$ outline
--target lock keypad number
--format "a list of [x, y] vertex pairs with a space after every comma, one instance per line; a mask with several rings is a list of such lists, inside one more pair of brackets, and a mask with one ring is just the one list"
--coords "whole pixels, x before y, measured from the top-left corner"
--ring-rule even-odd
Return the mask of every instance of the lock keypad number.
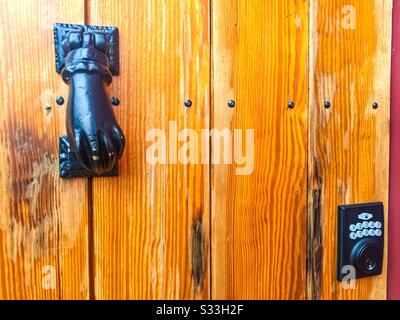
[[364, 221], [363, 223], [359, 222], [360, 223], [350, 225], [349, 230], [350, 228], [350, 232], [349, 236], [351, 240], [355, 240], [360, 239], [367, 237], [382, 237], [383, 233], [381, 229], [382, 229], [382, 223], [378, 221], [374, 222], [373, 221], [369, 222]]

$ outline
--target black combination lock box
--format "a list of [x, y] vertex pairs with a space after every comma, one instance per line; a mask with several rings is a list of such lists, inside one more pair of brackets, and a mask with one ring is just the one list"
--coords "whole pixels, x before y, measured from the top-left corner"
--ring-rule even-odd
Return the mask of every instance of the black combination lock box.
[[384, 247], [384, 236], [385, 232], [384, 219], [384, 207], [383, 203], [368, 203], [370, 204], [347, 205], [342, 205], [338, 207], [338, 229], [337, 258], [337, 278], [340, 282], [348, 275], [351, 268], [354, 268], [356, 278], [363, 278], [382, 274]]

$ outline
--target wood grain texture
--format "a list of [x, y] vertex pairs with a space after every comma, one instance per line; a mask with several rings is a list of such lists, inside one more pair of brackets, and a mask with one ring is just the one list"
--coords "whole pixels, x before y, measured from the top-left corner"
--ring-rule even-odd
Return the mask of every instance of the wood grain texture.
[[[308, 84], [308, 1], [252, 0], [216, 1], [212, 1], [212, 46], [213, 68], [212, 93], [212, 127], [219, 129], [254, 129], [255, 139], [254, 147], [255, 155], [253, 175], [236, 177], [235, 166], [214, 165], [212, 171], [212, 293], [213, 299], [301, 299], [305, 297], [306, 244], [307, 132]], [[230, 99], [236, 99], [236, 109], [229, 109], [226, 102]], [[288, 101], [295, 101], [295, 109], [288, 109]]]
[[63, 181], [58, 177], [58, 136], [65, 133], [65, 108], [56, 106], [55, 99], [57, 95], [66, 95], [68, 89], [55, 70], [53, 35], [53, 23], [60, 22], [83, 23], [84, 11], [84, 0], [64, 0], [58, 1], [38, 0], [32, 1], [28, 0], [12, 1], [0, 1], [0, 72], [2, 80], [0, 84], [0, 99], [2, 103], [0, 120], [0, 299], [84, 299], [88, 297], [87, 233], [87, 193], [85, 180]]
[[[356, 290], [344, 290], [336, 279], [337, 205], [344, 204], [384, 201], [387, 213], [389, 153], [391, 25], [392, 0], [325, 0], [323, 1], [311, 1], [310, 74], [309, 199], [309, 234], [311, 239], [309, 248], [308, 290], [309, 298], [318, 299], [386, 299], [386, 271], [379, 277], [357, 280]], [[331, 101], [332, 105], [330, 109], [324, 109], [324, 101]], [[379, 109], [375, 110], [371, 107], [374, 102], [379, 103]]]
[[[344, 290], [336, 280], [337, 205], [383, 200], [387, 212], [389, 153], [391, 18], [392, 0], [148, 0], [144, 1], [118, 0], [0, 0], [0, 99], [3, 103], [0, 122], [0, 299], [289, 299], [386, 299], [386, 275], [357, 281], [356, 290]], [[121, 76], [115, 77], [109, 92], [122, 101], [115, 111], [127, 138], [127, 150], [120, 164], [119, 178], [62, 180], [58, 176], [58, 136], [65, 133], [65, 107], [56, 106], [55, 96], [67, 96], [68, 89], [54, 69], [53, 22], [80, 23], [117, 26], [120, 30]], [[246, 148], [245, 129], [254, 129], [254, 172], [247, 176], [237, 176], [237, 165], [175, 164], [174, 144], [178, 149], [184, 144], [173, 139], [174, 125], [169, 121], [176, 121], [178, 131], [185, 128], [194, 129], [199, 140], [201, 129], [242, 129]], [[152, 128], [166, 131], [168, 165], [152, 165], [147, 162], [146, 153], [151, 142], [146, 141], [146, 135]], [[236, 100], [236, 108], [228, 108], [227, 101]], [[186, 108], [182, 102], [192, 99], [192, 108]], [[295, 109], [288, 109], [288, 101], [295, 101]], [[324, 101], [331, 101], [331, 109], [324, 109]], [[372, 108], [373, 102], [380, 103], [377, 111]]]
[[[209, 129], [210, 69], [209, 0], [187, 0], [183, 1], [165, 0], [148, 1], [92, 0], [88, 2], [88, 24], [116, 25], [120, 31], [121, 75], [115, 78], [110, 93], [120, 98], [121, 104], [115, 111], [126, 136], [127, 150], [120, 163], [120, 176], [114, 179], [95, 179], [93, 185], [94, 259], [95, 297], [99, 299], [184, 299], [209, 298], [209, 215], [209, 165], [150, 165], [146, 160], [146, 151], [152, 142], [146, 143], [146, 133], [151, 129], [161, 129], [167, 131], [167, 142], [173, 136], [168, 121], [176, 121], [178, 130], [191, 127], [200, 135], [200, 129]], [[187, 98], [193, 101], [192, 108], [186, 108], [183, 101]], [[168, 155], [173, 144], [168, 142]]]

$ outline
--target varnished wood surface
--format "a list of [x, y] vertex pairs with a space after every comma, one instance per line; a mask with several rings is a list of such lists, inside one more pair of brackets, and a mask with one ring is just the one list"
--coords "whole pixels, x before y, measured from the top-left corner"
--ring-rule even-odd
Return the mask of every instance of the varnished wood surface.
[[6, 0], [0, 2], [0, 99], [1, 103], [0, 126], [0, 299], [84, 299], [88, 297], [87, 230], [87, 193], [85, 180], [63, 181], [58, 177], [58, 136], [65, 133], [65, 107], [56, 106], [55, 96], [67, 94], [67, 87], [55, 71], [53, 35], [53, 23], [62, 22], [83, 23], [84, 11], [84, 0], [63, 0], [59, 1], [37, 0], [24, 0], [12, 1]]
[[[70, 0], [0, 1], [0, 97], [3, 104], [0, 122], [0, 299], [199, 299], [384, 299], [386, 295], [386, 275], [358, 281], [355, 290], [344, 290], [335, 279], [336, 265], [337, 204], [384, 201], [387, 210], [388, 176], [391, 0], [234, 0], [230, 1], [208, 0]], [[85, 179], [63, 181], [58, 176], [58, 136], [65, 133], [65, 107], [56, 106], [55, 96], [67, 96], [68, 88], [55, 72], [52, 27], [54, 22], [114, 25], [120, 29], [121, 75], [114, 78], [109, 92], [122, 101], [115, 111], [127, 138], [127, 150], [120, 164], [120, 177], [93, 180], [90, 185]], [[236, 165], [150, 165], [146, 159], [148, 129], [163, 129], [170, 139], [169, 121], [177, 121], [178, 129], [192, 128], [200, 135], [200, 129], [254, 129], [255, 146], [254, 172], [248, 176], [236, 176]], [[349, 26], [352, 7], [355, 14], [355, 28]], [[183, 105], [185, 98], [194, 101], [190, 109]], [[236, 100], [236, 108], [228, 108], [227, 101]], [[331, 101], [331, 109], [324, 109], [324, 101]], [[377, 111], [372, 108], [372, 102], [380, 103]], [[296, 103], [293, 109], [288, 108], [288, 101]]]
[[[337, 205], [344, 204], [384, 201], [387, 217], [388, 205], [389, 131], [390, 108], [391, 18], [392, 0], [326, 0], [322, 1], [311, 1], [310, 64], [310, 90], [309, 199], [309, 251], [310, 263], [308, 271], [308, 289], [309, 297], [315, 299], [386, 299], [386, 261], [383, 276], [358, 280], [354, 290], [344, 290], [336, 279]], [[324, 101], [330, 101], [333, 106], [329, 109], [324, 109]], [[375, 101], [380, 105], [376, 111], [371, 107]], [[349, 24], [354, 17], [355, 25]]]
[[[169, 130], [169, 121], [177, 121], [178, 129], [191, 128], [200, 133], [200, 129], [209, 129], [210, 68], [209, 0], [178, 1], [170, 0], [144, 1], [89, 0], [88, 5], [88, 24], [116, 25], [120, 31], [121, 75], [115, 78], [109, 93], [120, 98], [121, 104], [116, 110], [117, 116], [128, 142], [126, 152], [120, 164], [120, 176], [114, 179], [94, 179], [93, 190], [94, 269], [95, 297], [99, 299], [178, 299], [209, 298], [209, 244], [209, 167], [200, 165], [159, 165], [153, 166], [146, 162], [146, 151], [152, 142], [146, 143], [146, 132], [151, 129], [162, 129], [167, 131], [167, 139], [172, 136]], [[191, 109], [184, 106], [184, 99], [191, 99], [193, 103]]]
[[[212, 7], [212, 48], [213, 67], [212, 78], [212, 127], [220, 129], [255, 129], [255, 150], [254, 173], [249, 176], [236, 176], [235, 166], [214, 165], [212, 171], [212, 295], [216, 299], [301, 299], [305, 297], [306, 241], [307, 123], [308, 97], [308, 1], [254, 0], [220, 1], [214, 0]], [[231, 99], [236, 99], [236, 108], [230, 109], [226, 103]], [[295, 109], [288, 109], [289, 100], [296, 103]]]

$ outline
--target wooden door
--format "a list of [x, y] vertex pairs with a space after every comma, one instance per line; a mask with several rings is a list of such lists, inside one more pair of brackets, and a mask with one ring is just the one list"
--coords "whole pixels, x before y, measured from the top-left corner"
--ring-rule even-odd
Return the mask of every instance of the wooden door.
[[[129, 142], [120, 167], [120, 177], [113, 179], [98, 179], [93, 182], [93, 233], [95, 254], [93, 260], [94, 293], [96, 298], [161, 299], [178, 299], [209, 298], [210, 273], [209, 258], [210, 250], [209, 169], [207, 165], [185, 165], [173, 160], [176, 164], [153, 166], [146, 161], [146, 151], [150, 144], [145, 138], [150, 129], [159, 129], [166, 133], [166, 140], [176, 139], [173, 133], [189, 127], [197, 132], [209, 128], [210, 100], [210, 57], [209, 0], [177, 1], [168, 0], [146, 1], [95, 0], [89, 2], [88, 24], [115, 25], [120, 27], [121, 76], [116, 79], [110, 93], [119, 97], [122, 102], [117, 111], [119, 120]], [[175, 158], [172, 145], [175, 141], [167, 147], [168, 160]], [[184, 102], [187, 98], [193, 102], [191, 108], [185, 107]]]
[[89, 297], [88, 230], [88, 187], [86, 179], [70, 180], [60, 180], [58, 172], [58, 137], [65, 132], [65, 108], [55, 105], [55, 97], [67, 95], [68, 89], [61, 81], [54, 67], [53, 23], [57, 21], [68, 21], [72, 23], [84, 23], [84, 0], [72, 0], [50, 1], [46, 0], [32, 1], [23, 1], [0, 1], [0, 71], [1, 75], [0, 94], [3, 105], [0, 114], [0, 261], [0, 299], [84, 299]]
[[[307, 132], [308, 83], [308, 1], [242, 1], [213, 1], [213, 84], [212, 127], [218, 129], [254, 129], [254, 171], [249, 175], [238, 175], [239, 166], [214, 165], [212, 173], [212, 244], [213, 296], [217, 299], [301, 299], [305, 297], [306, 244]], [[236, 108], [230, 109], [226, 103], [231, 99], [236, 99]], [[296, 103], [294, 108], [288, 108], [290, 102]], [[247, 136], [243, 131], [243, 138]]]
[[[345, 1], [327, 0], [325, 1], [311, 1], [310, 12], [310, 95], [309, 118], [309, 205], [308, 212], [309, 252], [308, 281], [309, 296], [314, 299], [386, 299], [386, 270], [382, 276], [358, 280], [354, 289], [343, 288], [342, 284], [336, 280], [337, 205], [379, 201], [384, 202], [386, 218], [388, 210], [390, 94], [391, 38], [391, 21], [392, 1], [376, 0], [365, 1], [359, 0]], [[326, 102], [330, 102], [330, 108], [325, 107]]]
[[[386, 295], [386, 275], [357, 281], [356, 289], [346, 290], [336, 280], [336, 211], [339, 204], [384, 201], [387, 212], [391, 25], [392, 0], [181, 0], [37, 0], [5, 1], [0, 2], [0, 97], [3, 104], [0, 123], [0, 299], [384, 299]], [[113, 80], [108, 92], [122, 101], [114, 112], [126, 135], [127, 149], [120, 163], [119, 177], [63, 180], [58, 177], [58, 136], [65, 134], [65, 106], [56, 106], [56, 96], [67, 97], [68, 89], [55, 70], [52, 28], [55, 22], [118, 26], [120, 33], [121, 74]], [[188, 164], [181, 160], [179, 151], [183, 143], [176, 134], [197, 139], [197, 147], [206, 149], [205, 158], [199, 152]], [[150, 164], [148, 154], [154, 133], [166, 141], [166, 164]], [[189, 98], [191, 107], [184, 105]]]

